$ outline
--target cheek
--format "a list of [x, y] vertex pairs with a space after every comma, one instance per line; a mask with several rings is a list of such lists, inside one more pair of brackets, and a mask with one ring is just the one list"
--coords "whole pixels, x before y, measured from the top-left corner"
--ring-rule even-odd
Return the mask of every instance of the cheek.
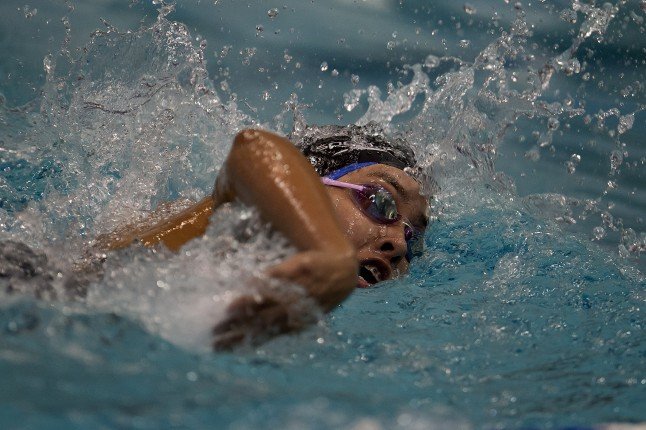
[[342, 230], [348, 239], [358, 248], [362, 247], [366, 242], [371, 233], [371, 225], [366, 221], [365, 217], [352, 201], [351, 199], [344, 196], [331, 196], [332, 203], [335, 209]]

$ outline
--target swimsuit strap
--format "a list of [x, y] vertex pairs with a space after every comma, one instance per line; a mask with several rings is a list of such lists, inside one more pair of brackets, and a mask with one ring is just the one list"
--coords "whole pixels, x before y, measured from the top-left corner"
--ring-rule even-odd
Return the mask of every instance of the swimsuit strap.
[[379, 164], [375, 162], [362, 162], [360, 163], [353, 163], [339, 169], [333, 171], [329, 173], [326, 177], [333, 180], [337, 180], [343, 176], [352, 172], [371, 165]]

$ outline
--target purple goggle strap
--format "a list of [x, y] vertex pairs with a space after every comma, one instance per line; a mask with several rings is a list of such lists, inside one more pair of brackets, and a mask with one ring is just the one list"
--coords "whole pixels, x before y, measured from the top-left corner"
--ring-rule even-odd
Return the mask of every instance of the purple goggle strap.
[[328, 177], [322, 177], [321, 180], [323, 184], [336, 187], [354, 189], [354, 190], [363, 191], [365, 188], [365, 186], [354, 184], [339, 181], [332, 179]]

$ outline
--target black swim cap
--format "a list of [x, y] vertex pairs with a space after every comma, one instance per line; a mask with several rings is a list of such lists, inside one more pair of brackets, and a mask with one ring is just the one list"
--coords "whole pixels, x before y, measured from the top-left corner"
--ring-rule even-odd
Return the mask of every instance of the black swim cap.
[[416, 164], [414, 152], [406, 141], [398, 138], [390, 140], [386, 139], [383, 130], [373, 122], [363, 126], [350, 125], [346, 126], [331, 125], [315, 126], [307, 126], [300, 132], [295, 132], [290, 135], [290, 140], [292, 140], [314, 167], [320, 176], [325, 176], [334, 171], [343, 167], [354, 163], [373, 162], [392, 166], [401, 169], [414, 168]]

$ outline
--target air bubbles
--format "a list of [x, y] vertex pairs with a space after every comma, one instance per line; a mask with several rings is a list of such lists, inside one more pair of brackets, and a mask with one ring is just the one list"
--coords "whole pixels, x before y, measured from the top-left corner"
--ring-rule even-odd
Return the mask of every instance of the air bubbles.
[[320, 70], [323, 72], [327, 71], [328, 69], [328, 63], [325, 61], [323, 61], [320, 66]]
[[351, 83], [355, 86], [359, 84], [360, 78], [358, 75], [352, 74], [351, 77]]
[[259, 24], [255, 27], [257, 35], [263, 32], [264, 31], [264, 27], [260, 24]]
[[476, 8], [472, 5], [468, 3], [465, 3], [463, 7], [464, 11], [469, 15], [472, 15], [476, 13], [477, 12]]
[[261, 93], [261, 98], [263, 101], [267, 101], [271, 99], [271, 95], [269, 91], [266, 90]]
[[462, 48], [468, 48], [470, 45], [470, 41], [465, 39], [463, 39], [459, 41], [458, 45]]
[[331, 76], [334, 77], [338, 77], [339, 75], [339, 73], [337, 69], [333, 69], [331, 72]]
[[593, 239], [596, 240], [601, 240], [606, 235], [606, 231], [602, 226], [598, 226], [594, 228], [593, 229], [592, 233], [593, 235]]
[[267, 16], [271, 19], [273, 19], [277, 17], [279, 13], [278, 9], [276, 8], [272, 8], [267, 11]]

